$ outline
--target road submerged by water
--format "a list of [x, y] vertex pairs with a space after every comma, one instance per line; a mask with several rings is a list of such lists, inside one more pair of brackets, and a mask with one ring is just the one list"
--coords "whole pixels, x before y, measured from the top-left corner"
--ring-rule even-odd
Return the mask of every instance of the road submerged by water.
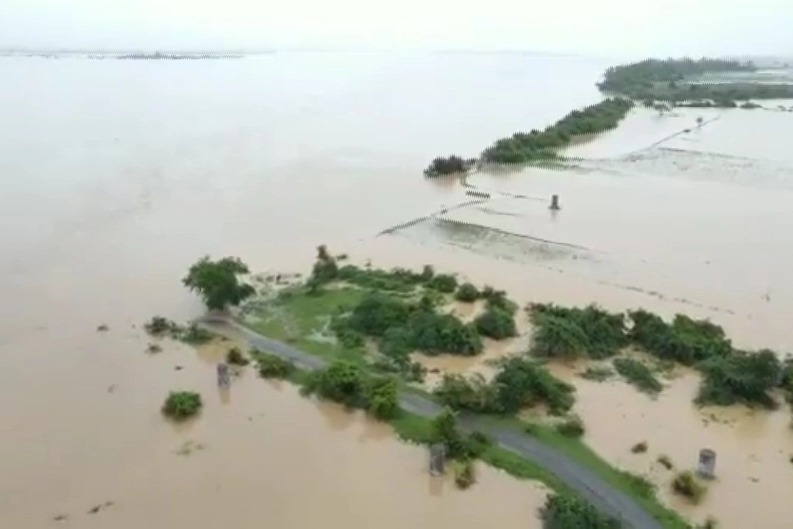
[[[595, 506], [599, 511], [620, 521], [626, 529], [664, 529], [662, 525], [631, 498], [604, 481], [584, 466], [550, 446], [513, 428], [491, 424], [474, 415], [465, 415], [460, 422], [465, 429], [481, 431], [496, 441], [499, 446], [523, 457], [551, 472], [573, 490]], [[213, 314], [199, 320], [198, 324], [220, 335], [231, 338], [243, 337], [251, 347], [274, 354], [291, 361], [299, 368], [309, 371], [324, 368], [327, 364], [324, 360], [283, 343], [255, 332], [226, 316]], [[402, 392], [400, 396], [400, 406], [408, 412], [427, 417], [437, 416], [443, 408], [438, 404], [417, 394]]]

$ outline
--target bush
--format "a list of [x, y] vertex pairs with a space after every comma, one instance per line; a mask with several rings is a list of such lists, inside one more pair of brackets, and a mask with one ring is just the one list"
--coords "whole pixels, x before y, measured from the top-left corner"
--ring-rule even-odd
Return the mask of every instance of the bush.
[[655, 377], [652, 372], [646, 365], [639, 361], [631, 358], [619, 358], [614, 361], [614, 366], [617, 372], [631, 384], [641, 391], [652, 394], [656, 394], [663, 389], [663, 385]]
[[482, 335], [498, 340], [515, 336], [517, 335], [516, 325], [512, 314], [498, 308], [488, 308], [485, 312], [477, 317], [474, 322], [478, 332]]
[[164, 415], [170, 418], [178, 421], [185, 420], [197, 414], [202, 409], [202, 402], [200, 394], [193, 392], [181, 391], [170, 392], [161, 410]]
[[497, 407], [496, 399], [497, 395], [495, 386], [489, 384], [481, 374], [475, 374], [467, 377], [459, 374], [444, 374], [442, 381], [433, 392], [445, 405], [457, 410], [464, 410], [481, 413], [493, 412]]
[[154, 316], [152, 319], [144, 324], [144, 328], [147, 333], [153, 336], [159, 337], [168, 336], [173, 336], [181, 331], [180, 326], [171, 320], [160, 316]]
[[368, 382], [366, 390], [366, 409], [373, 415], [379, 419], [385, 420], [390, 419], [396, 416], [399, 410], [398, 399], [398, 390], [396, 380], [390, 377], [383, 377], [381, 378], [373, 378]]
[[610, 379], [615, 373], [609, 368], [605, 367], [589, 367], [578, 375], [587, 380], [598, 382], [603, 382]]
[[457, 301], [469, 303], [475, 301], [479, 298], [480, 294], [477, 288], [473, 284], [469, 283], [464, 283], [460, 285], [455, 293], [455, 298]]
[[226, 359], [227, 363], [232, 365], [245, 366], [249, 364], [250, 360], [243, 355], [239, 348], [233, 347], [227, 352]]
[[348, 321], [350, 328], [366, 335], [379, 337], [383, 335], [388, 329], [406, 325], [410, 312], [410, 307], [404, 302], [398, 299], [376, 293], [367, 296], [354, 308]]
[[750, 405], [758, 405], [771, 409], [775, 408], [777, 404], [769, 392], [778, 386], [783, 374], [782, 364], [772, 351], [766, 350], [754, 353], [737, 351], [728, 357], [715, 357], [700, 363], [699, 368], [704, 374], [697, 399], [698, 403], [724, 406], [739, 403]]
[[548, 496], [541, 512], [541, 516], [543, 523], [543, 529], [619, 529], [621, 526], [620, 522], [602, 515], [591, 504], [580, 498], [569, 494], [562, 495], [556, 494]]
[[611, 314], [593, 305], [581, 309], [560, 307], [553, 305], [533, 304], [530, 308], [533, 323], [539, 328], [535, 338], [535, 351], [542, 356], [572, 358], [586, 355], [595, 359], [607, 358], [616, 354], [628, 344], [625, 328], [625, 320], [623, 314]]
[[476, 160], [474, 159], [468, 160], [456, 155], [451, 155], [445, 158], [443, 157], [436, 157], [424, 171], [424, 175], [428, 177], [435, 177], [459, 173], [463, 173], [475, 164]]
[[629, 316], [633, 323], [632, 329], [629, 333], [629, 338], [649, 353], [661, 359], [672, 360], [687, 365], [691, 365], [710, 358], [728, 356], [732, 350], [731, 342], [726, 338], [722, 328], [704, 320], [695, 320], [683, 315], [677, 315], [671, 325], [667, 324], [658, 316], [643, 310], [629, 312]]
[[348, 318], [342, 317], [333, 317], [331, 320], [330, 327], [339, 343], [344, 347], [350, 349], [358, 348], [363, 346], [365, 342], [363, 334], [352, 328]]
[[648, 445], [646, 441], [642, 441], [642, 442], [637, 443], [631, 448], [631, 452], [635, 454], [644, 453], [646, 453], [648, 449]]
[[367, 408], [367, 377], [361, 366], [345, 361], [334, 361], [325, 369], [312, 372], [303, 388], [304, 392], [310, 394], [316, 394], [323, 398], [331, 400], [352, 408]]
[[488, 309], [500, 309], [511, 314], [517, 313], [518, 306], [508, 298], [505, 291], [501, 290], [496, 290], [489, 286], [485, 286], [482, 291], [480, 297], [486, 300], [486, 302]]
[[457, 287], [457, 280], [454, 275], [444, 274], [436, 274], [427, 284], [428, 287], [443, 293], [453, 293]]
[[262, 352], [254, 349], [251, 354], [256, 360], [258, 364], [259, 373], [262, 378], [277, 378], [279, 379], [288, 378], [296, 369], [293, 363], [275, 355]]
[[668, 470], [670, 470], [674, 468], [674, 466], [670, 458], [666, 455], [659, 455], [656, 461]]
[[412, 337], [414, 348], [429, 354], [451, 353], [467, 356], [472, 356], [481, 352], [483, 346], [480, 337], [473, 327], [465, 324], [455, 317], [448, 314], [438, 314], [427, 311], [416, 311], [411, 317], [408, 324]]
[[454, 477], [456, 486], [461, 489], [466, 489], [475, 483], [476, 479], [475, 478], [474, 464], [472, 460], [468, 459], [464, 459], [456, 462], [454, 466]]
[[213, 335], [212, 333], [194, 324], [190, 324], [186, 329], [184, 329], [179, 338], [186, 343], [194, 345], [198, 345], [206, 343], [212, 339]]
[[497, 410], [501, 413], [512, 414], [517, 412], [524, 408], [541, 403], [546, 404], [550, 413], [555, 414], [561, 414], [567, 412], [575, 402], [574, 387], [554, 377], [545, 367], [524, 358], [510, 358], [502, 363], [498, 372], [492, 382], [496, 389]]
[[555, 429], [561, 434], [567, 437], [575, 438], [579, 438], [583, 436], [585, 432], [585, 427], [583, 421], [577, 416], [572, 416], [562, 422], [555, 425]]
[[673, 492], [686, 498], [695, 504], [700, 502], [708, 490], [705, 485], [701, 483], [691, 471], [683, 471], [676, 475], [672, 483], [672, 488]]

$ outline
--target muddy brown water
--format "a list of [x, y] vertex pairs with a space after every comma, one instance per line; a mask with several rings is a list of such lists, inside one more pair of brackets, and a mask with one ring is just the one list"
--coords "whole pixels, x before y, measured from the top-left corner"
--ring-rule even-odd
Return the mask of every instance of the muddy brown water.
[[[608, 61], [520, 56], [411, 56], [281, 54], [256, 60], [155, 62], [1, 59], [3, 107], [0, 111], [0, 295], [0, 475], [0, 525], [17, 528], [115, 526], [215, 527], [232, 519], [240, 526], [302, 527], [317, 524], [482, 527], [485, 523], [532, 528], [543, 491], [482, 467], [477, 487], [465, 493], [426, 478], [424, 451], [397, 442], [384, 427], [299, 398], [293, 388], [262, 383], [248, 373], [224, 396], [214, 390], [214, 365], [220, 353], [172, 345], [149, 357], [140, 324], [156, 313], [182, 321], [200, 314], [201, 306], [178, 282], [191, 262], [203, 254], [241, 256], [255, 271], [306, 271], [320, 242], [377, 265], [436, 266], [509, 291], [515, 300], [581, 304], [595, 301], [615, 311], [642, 305], [668, 316], [681, 311], [722, 323], [741, 346], [786, 348], [793, 338], [789, 242], [790, 191], [785, 177], [788, 158], [773, 139], [756, 141], [723, 162], [726, 138], [735, 143], [727, 116], [703, 131], [696, 149], [683, 136], [664, 146], [677, 149], [614, 161], [674, 132], [679, 124], [639, 112], [617, 132], [575, 147], [590, 158], [578, 173], [529, 171], [522, 174], [481, 176], [478, 185], [540, 197], [517, 209], [507, 200], [487, 207], [522, 217], [524, 231], [606, 252], [600, 261], [555, 253], [522, 253], [508, 240], [505, 253], [464, 239], [456, 241], [424, 224], [396, 236], [373, 238], [380, 230], [466, 199], [463, 189], [451, 179], [428, 183], [419, 174], [429, 158], [448, 151], [473, 156], [496, 137], [548, 124], [571, 109], [598, 101], [593, 83]], [[663, 452], [684, 465], [702, 445], [717, 449], [720, 477], [703, 506], [686, 511], [698, 518], [712, 512], [730, 529], [741, 519], [758, 527], [783, 527], [774, 520], [793, 517], [783, 494], [793, 473], [787, 412], [747, 417], [738, 409], [731, 425], [705, 424], [690, 406], [691, 381], [681, 378], [653, 403], [618, 385], [576, 382], [591, 445], [615, 464], [643, 471], [624, 451], [646, 436], [652, 455]], [[158, 409], [169, 389], [200, 389], [207, 405], [199, 421], [176, 428], [161, 419]], [[486, 225], [515, 229], [515, 216], [460, 211], [464, 220], [488, 219]], [[452, 370], [482, 369], [480, 363], [438, 358], [439, 367]], [[543, 201], [560, 192], [564, 210], [552, 218]], [[526, 347], [525, 341], [490, 353], [491, 358]], [[768, 118], [786, 136], [781, 113]], [[668, 420], [671, 427], [656, 432], [654, 421]]]

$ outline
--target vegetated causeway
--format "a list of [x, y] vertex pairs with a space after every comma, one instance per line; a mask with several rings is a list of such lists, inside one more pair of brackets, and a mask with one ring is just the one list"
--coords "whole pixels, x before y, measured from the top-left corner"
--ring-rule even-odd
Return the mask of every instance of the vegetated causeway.
[[757, 71], [757, 66], [750, 62], [704, 58], [699, 60], [685, 59], [649, 59], [634, 63], [612, 67], [605, 71], [603, 79], [597, 86], [609, 98], [580, 110], [574, 110], [560, 120], [541, 131], [536, 129], [526, 132], [518, 132], [509, 137], [500, 139], [482, 152], [479, 158], [466, 159], [457, 155], [435, 158], [424, 171], [425, 176], [434, 177], [465, 172], [480, 164], [521, 164], [559, 159], [559, 151], [577, 139], [615, 128], [637, 101], [643, 102], [644, 106], [664, 109], [670, 106], [736, 108], [736, 101], [745, 101], [741, 108], [751, 109], [760, 107], [751, 99], [793, 99], [793, 83], [758, 83], [751, 80], [751, 74]]

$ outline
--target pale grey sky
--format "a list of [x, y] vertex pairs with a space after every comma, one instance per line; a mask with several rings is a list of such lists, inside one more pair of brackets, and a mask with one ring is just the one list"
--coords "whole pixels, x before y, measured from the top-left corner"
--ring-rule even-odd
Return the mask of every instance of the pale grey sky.
[[692, 54], [793, 54], [793, 0], [401, 0], [387, 3], [365, 0], [0, 0], [0, 47], [135, 48], [317, 48], [510, 49], [634, 56]]

